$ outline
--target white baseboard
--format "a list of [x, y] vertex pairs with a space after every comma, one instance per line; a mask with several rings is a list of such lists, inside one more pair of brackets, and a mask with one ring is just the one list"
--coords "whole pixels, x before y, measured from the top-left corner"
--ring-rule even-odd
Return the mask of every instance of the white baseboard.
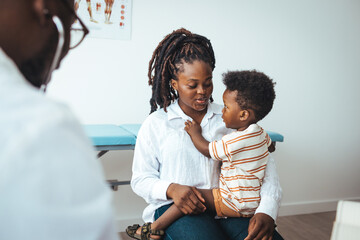
[[360, 197], [355, 197], [353, 198], [335, 199], [319, 201], [308, 201], [304, 202], [286, 203], [282, 204], [279, 211], [279, 216], [285, 216], [294, 215], [305, 214], [321, 212], [334, 211], [336, 210], [338, 201], [341, 200], [356, 201], [360, 201]]

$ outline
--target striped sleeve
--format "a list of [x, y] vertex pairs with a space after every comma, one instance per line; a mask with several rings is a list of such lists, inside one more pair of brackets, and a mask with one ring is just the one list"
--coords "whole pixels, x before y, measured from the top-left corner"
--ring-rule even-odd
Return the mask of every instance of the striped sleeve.
[[271, 139], [267, 133], [264, 134], [266, 134], [267, 146], [269, 147], [270, 146], [272, 142]]
[[229, 151], [226, 144], [224, 140], [222, 138], [222, 140], [210, 142], [209, 145], [209, 151], [210, 155], [213, 159], [221, 161], [224, 160], [230, 159], [230, 156]]

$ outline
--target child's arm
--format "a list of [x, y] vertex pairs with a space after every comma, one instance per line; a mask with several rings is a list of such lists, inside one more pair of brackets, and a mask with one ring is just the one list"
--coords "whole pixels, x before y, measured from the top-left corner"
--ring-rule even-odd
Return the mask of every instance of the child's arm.
[[209, 142], [202, 136], [201, 132], [202, 130], [199, 124], [194, 121], [186, 121], [185, 124], [185, 128], [184, 126], [185, 131], [189, 134], [195, 146], [198, 150], [200, 152], [204, 155], [209, 158], [211, 158], [209, 151]]

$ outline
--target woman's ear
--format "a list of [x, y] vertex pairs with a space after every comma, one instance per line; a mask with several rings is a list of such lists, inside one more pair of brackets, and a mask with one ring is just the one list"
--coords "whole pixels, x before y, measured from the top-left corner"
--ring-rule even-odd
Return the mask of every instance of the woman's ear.
[[46, 12], [44, 4], [44, 0], [32, 0], [32, 7], [34, 11], [34, 12], [38, 19], [41, 25], [45, 24], [46, 18]]
[[178, 81], [177, 81], [173, 79], [171, 79], [171, 85], [173, 89], [177, 91], [178, 89]]
[[239, 118], [241, 121], [245, 121], [249, 118], [250, 114], [251, 113], [247, 110], [241, 110], [239, 113]]

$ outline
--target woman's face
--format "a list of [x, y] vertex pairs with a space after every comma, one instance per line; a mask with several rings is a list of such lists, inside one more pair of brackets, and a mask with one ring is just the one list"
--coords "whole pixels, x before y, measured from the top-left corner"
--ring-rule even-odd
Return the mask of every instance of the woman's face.
[[206, 112], [210, 97], [213, 91], [212, 74], [212, 70], [209, 64], [202, 61], [197, 60], [190, 63], [184, 62], [181, 70], [177, 76], [178, 80], [171, 80], [172, 87], [178, 92], [179, 100], [178, 98], [179, 105], [182, 109], [187, 115], [191, 115], [191, 113], [204, 111]]

